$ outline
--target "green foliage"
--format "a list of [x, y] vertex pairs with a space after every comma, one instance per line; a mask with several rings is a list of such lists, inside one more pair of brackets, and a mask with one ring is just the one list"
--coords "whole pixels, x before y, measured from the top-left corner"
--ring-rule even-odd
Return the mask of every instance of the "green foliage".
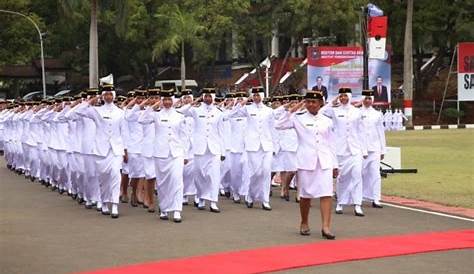
[[[130, 74], [140, 79], [153, 72], [163, 57], [180, 56], [181, 41], [185, 43], [186, 64], [195, 69], [214, 64], [218, 52], [233, 36], [241, 53], [255, 65], [262, 60], [261, 49], [269, 49], [273, 29], [277, 28], [280, 36], [288, 41], [291, 37], [300, 42], [305, 37], [336, 36], [335, 40], [321, 44], [344, 45], [358, 43], [359, 35], [355, 31], [355, 25], [360, 21], [360, 7], [367, 5], [367, 0], [231, 0], [208, 0], [204, 1], [188, 0], [99, 0], [99, 13], [98, 18], [100, 71], [102, 76], [111, 72], [118, 76]], [[90, 0], [2, 0], [0, 4], [0, 9], [15, 10], [31, 16], [47, 34], [44, 38], [46, 56], [61, 58], [77, 72], [87, 75], [88, 68], [90, 9]], [[449, 52], [458, 41], [472, 41], [474, 37], [474, 22], [473, 18], [474, 0], [416, 0], [413, 25], [414, 48], [435, 48]], [[38, 38], [32, 25], [22, 18], [1, 13], [0, 18], [0, 64], [24, 64], [39, 56]], [[383, 0], [371, 1], [380, 6], [389, 17], [389, 39], [395, 54], [399, 56], [403, 55], [403, 41], [406, 8], [405, 1]]]
[[464, 116], [465, 114], [465, 112], [461, 110], [458, 111], [456, 108], [448, 108], [444, 110], [443, 109], [443, 114], [445, 117], [452, 118], [459, 118]]

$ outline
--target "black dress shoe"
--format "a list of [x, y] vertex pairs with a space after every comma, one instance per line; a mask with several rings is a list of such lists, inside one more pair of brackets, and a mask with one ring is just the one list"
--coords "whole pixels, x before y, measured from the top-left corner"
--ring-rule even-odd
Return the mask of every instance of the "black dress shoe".
[[230, 198], [231, 194], [230, 192], [226, 191], [225, 193], [225, 197]]
[[300, 229], [300, 235], [304, 236], [308, 236], [312, 233], [310, 233], [310, 230], [309, 228], [307, 229]]
[[211, 207], [210, 206], [210, 211], [214, 213], [220, 213], [220, 209], [217, 208], [215, 209]]
[[181, 223], [182, 221], [182, 219], [180, 218], [173, 218], [173, 222], [177, 223]]
[[101, 211], [101, 214], [104, 215], [110, 215], [110, 212], [109, 211], [103, 212], [105, 211]]
[[355, 216], [362, 217], [366, 216], [365, 215], [364, 213], [358, 213], [355, 209], [354, 212]]
[[30, 181], [33, 182], [35, 181], [35, 177], [31, 176], [30, 177]]
[[184, 206], [188, 206], [190, 204], [187, 202], [183, 202], [182, 205]]
[[199, 203], [194, 201], [194, 207], [196, 207], [197, 208], [199, 204]]
[[251, 202], [245, 201], [245, 203], [248, 209], [249, 208], [253, 208], [253, 202]]
[[119, 218], [119, 214], [111, 214], [111, 218], [115, 219]]
[[[284, 198], [286, 201], [290, 201], [290, 197], [289, 194], [287, 195], [285, 195]], [[297, 202], [298, 202], [298, 201], [297, 200]]]
[[375, 208], [382, 208], [384, 207], [380, 204], [373, 202], [372, 203], [372, 207]]
[[272, 210], [271, 206], [268, 206], [268, 207], [262, 204], [262, 209], [267, 211], [271, 211]]
[[58, 188], [55, 186], [53, 186], [51, 190], [52, 191], [56, 191]]
[[99, 213], [100, 212], [102, 211], [100, 207], [96, 207], [96, 209]]
[[94, 206], [91, 204], [88, 205], [87, 203], [85, 206], [86, 209], [92, 209]]
[[237, 204], [240, 204], [240, 199], [233, 199], [233, 202]]
[[338, 214], [343, 214], [343, 210], [336, 210], [335, 213]]
[[169, 220], [169, 218], [166, 214], [166, 216], [160, 216], [159, 218], [162, 220]]
[[329, 240], [333, 240], [337, 237], [335, 235], [329, 232], [327, 233], [323, 230], [321, 230], [322, 236], [324, 238]]
[[63, 189], [59, 189], [58, 193], [61, 195], [65, 192]]
[[71, 197], [74, 201], [75, 200], [77, 199], [77, 194], [72, 194]]
[[82, 204], [86, 201], [82, 198], [78, 198], [77, 200], [78, 204]]
[[147, 209], [148, 208], [149, 208], [147, 205], [143, 204], [143, 208]]
[[296, 204], [297, 203], [301, 202], [300, 201], [300, 200], [297, 196], [295, 199]]
[[153, 208], [149, 208], [148, 211], [150, 213], [155, 213], [155, 209]]

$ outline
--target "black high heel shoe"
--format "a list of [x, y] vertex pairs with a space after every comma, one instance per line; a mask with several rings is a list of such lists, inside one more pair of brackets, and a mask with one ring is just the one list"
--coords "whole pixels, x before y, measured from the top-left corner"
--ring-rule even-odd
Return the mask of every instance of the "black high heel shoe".
[[322, 237], [329, 240], [333, 240], [337, 237], [335, 235], [329, 232], [330, 233], [327, 233], [323, 230], [321, 230]]

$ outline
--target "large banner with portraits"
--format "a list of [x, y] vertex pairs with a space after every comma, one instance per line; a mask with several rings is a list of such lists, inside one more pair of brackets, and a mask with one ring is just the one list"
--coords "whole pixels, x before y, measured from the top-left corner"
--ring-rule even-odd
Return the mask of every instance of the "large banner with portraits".
[[[308, 78], [308, 89], [321, 90], [327, 95], [327, 99], [330, 100], [337, 96], [340, 87], [351, 87], [354, 100], [360, 100], [363, 84], [363, 52], [361, 47], [308, 47], [308, 68], [307, 72]], [[369, 59], [369, 86], [375, 93], [375, 105], [388, 105], [391, 101], [391, 67], [389, 54], [386, 54], [384, 59]]]

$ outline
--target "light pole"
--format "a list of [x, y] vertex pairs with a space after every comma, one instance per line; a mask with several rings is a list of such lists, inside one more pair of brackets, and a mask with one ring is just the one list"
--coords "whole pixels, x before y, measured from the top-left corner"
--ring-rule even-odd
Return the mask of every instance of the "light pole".
[[18, 12], [0, 9], [0, 12], [21, 16], [29, 20], [34, 26], [38, 33], [40, 39], [41, 55], [41, 60], [42, 80], [43, 98], [46, 98], [46, 86], [45, 73], [44, 62], [44, 58], [43, 41], [42, 34], [37, 24], [28, 16]]

